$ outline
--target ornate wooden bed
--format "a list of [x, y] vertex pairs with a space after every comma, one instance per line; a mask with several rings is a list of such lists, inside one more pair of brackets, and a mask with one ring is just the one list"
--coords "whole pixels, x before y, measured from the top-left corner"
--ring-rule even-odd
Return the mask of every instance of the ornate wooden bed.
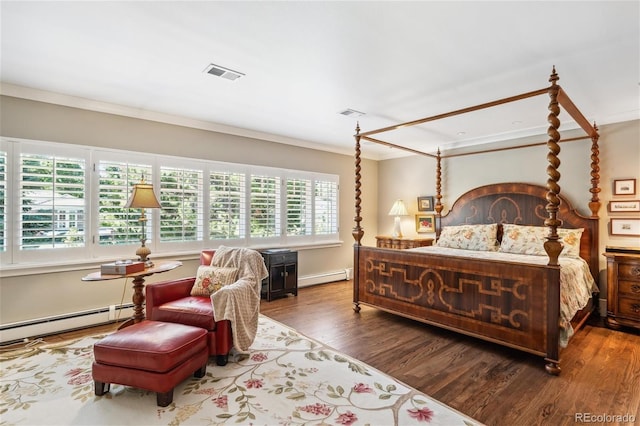
[[[554, 68], [547, 88], [456, 111], [377, 130], [361, 133], [358, 125], [355, 137], [355, 178], [354, 277], [354, 310], [359, 313], [361, 303], [416, 320], [542, 356], [548, 373], [556, 375], [560, 373], [560, 263], [563, 244], [558, 232], [559, 228], [583, 228], [578, 255], [587, 262], [596, 284], [599, 276], [598, 241], [599, 180], [597, 127], [588, 122], [557, 83], [558, 78]], [[412, 149], [406, 150], [432, 157], [436, 160], [436, 234], [439, 238], [443, 227], [464, 224], [484, 224], [497, 223], [499, 240], [503, 224], [545, 226], [549, 229], [543, 246], [547, 256], [538, 264], [448, 256], [444, 254], [366, 247], [361, 243], [364, 232], [361, 226], [361, 140], [403, 148], [371, 137], [375, 133], [427, 122], [544, 94], [549, 94], [547, 176], [546, 186], [518, 183], [503, 183], [484, 186], [470, 190], [457, 200], [446, 215], [442, 215], [441, 162], [446, 156], [418, 152]], [[560, 193], [559, 152], [560, 135], [558, 130], [561, 105], [587, 134], [575, 139], [591, 138], [591, 183], [590, 218], [579, 214]], [[571, 324], [577, 329], [585, 322], [595, 305], [592, 300], [572, 319]]]

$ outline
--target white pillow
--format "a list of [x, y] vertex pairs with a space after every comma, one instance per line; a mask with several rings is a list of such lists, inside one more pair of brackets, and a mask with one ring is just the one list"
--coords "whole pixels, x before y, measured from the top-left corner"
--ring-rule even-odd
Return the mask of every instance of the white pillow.
[[442, 230], [439, 238], [435, 245], [441, 247], [481, 251], [495, 251], [498, 249], [497, 234], [497, 224], [478, 224], [474, 225], [467, 225], [445, 226]]

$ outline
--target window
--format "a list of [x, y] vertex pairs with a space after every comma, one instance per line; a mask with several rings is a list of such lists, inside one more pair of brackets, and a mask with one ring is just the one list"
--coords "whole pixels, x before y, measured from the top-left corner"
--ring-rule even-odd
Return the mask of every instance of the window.
[[209, 182], [209, 238], [212, 240], [239, 239], [246, 237], [245, 214], [245, 175], [241, 173], [228, 172], [224, 171], [211, 171]]
[[279, 207], [280, 202], [279, 191], [279, 179], [271, 176], [251, 175], [250, 200], [250, 236], [258, 238], [274, 237], [280, 234], [280, 222], [279, 218], [280, 214]]
[[168, 167], [160, 167], [160, 202], [162, 206], [160, 217], [160, 238], [162, 242], [195, 241], [202, 241], [203, 210], [203, 171]]
[[[140, 241], [141, 231], [140, 224], [137, 220], [140, 212], [135, 211], [124, 208], [134, 184], [140, 182], [144, 177], [147, 181], [152, 178], [152, 165], [116, 159], [104, 159], [98, 161], [98, 212], [99, 232], [98, 245], [103, 246], [136, 244]], [[147, 227], [151, 226], [147, 222]]]
[[[21, 210], [19, 218], [20, 227], [19, 234], [19, 250], [25, 250], [81, 247], [85, 245], [84, 223], [85, 209], [85, 160], [81, 158], [74, 158], [61, 155], [53, 155], [26, 153], [21, 153], [19, 159], [19, 202]], [[67, 219], [70, 214], [79, 219], [73, 222], [75, 226], [71, 226]]]
[[[217, 246], [221, 242], [243, 246], [271, 246], [313, 243], [338, 240], [338, 176], [276, 168], [234, 164], [53, 143], [5, 139], [0, 139], [0, 251], [8, 253], [2, 255], [1, 264], [15, 264], [42, 259], [43, 252], [47, 250], [47, 260], [51, 262], [98, 258], [113, 259], [131, 258], [140, 242], [142, 231], [141, 226], [145, 226], [146, 244], [155, 255]], [[144, 179], [153, 185], [162, 208], [146, 210], [147, 221], [140, 223], [140, 210], [124, 208], [134, 185]], [[13, 169], [18, 170], [18, 178], [8, 179]]]
[[338, 233], [338, 213], [337, 209], [338, 191], [338, 185], [337, 181], [319, 180], [315, 181], [314, 206], [314, 213], [315, 235], [331, 235]]
[[286, 222], [287, 224], [286, 229], [287, 235], [291, 236], [306, 235], [311, 235], [313, 226], [312, 213], [312, 200], [311, 179], [288, 179], [286, 187]]

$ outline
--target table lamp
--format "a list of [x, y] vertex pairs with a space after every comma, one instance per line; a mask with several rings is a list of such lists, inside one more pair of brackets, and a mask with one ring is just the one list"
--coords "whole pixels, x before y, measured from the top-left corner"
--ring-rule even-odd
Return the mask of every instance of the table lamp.
[[391, 216], [395, 216], [394, 222], [394, 226], [393, 237], [396, 238], [402, 238], [403, 236], [401, 228], [400, 216], [407, 216], [408, 212], [404, 203], [403, 200], [396, 200], [388, 214]]
[[147, 218], [145, 214], [145, 208], [161, 208], [161, 205], [155, 195], [152, 184], [145, 183], [144, 176], [143, 176], [140, 183], [134, 185], [132, 193], [124, 208], [137, 208], [141, 209], [141, 214], [138, 220], [142, 226], [141, 245], [135, 252], [141, 262], [149, 263], [148, 258], [151, 252], [149, 248], [145, 246], [146, 240], [146, 224]]

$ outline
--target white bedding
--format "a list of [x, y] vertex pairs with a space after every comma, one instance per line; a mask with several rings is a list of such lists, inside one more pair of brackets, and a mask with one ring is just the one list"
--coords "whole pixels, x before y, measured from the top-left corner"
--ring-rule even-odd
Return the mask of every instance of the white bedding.
[[[560, 269], [560, 346], [565, 348], [574, 331], [570, 321], [577, 312], [586, 306], [592, 294], [600, 292], [590, 272], [588, 263], [583, 258], [559, 257]], [[448, 255], [446, 256], [480, 259], [490, 259], [500, 261], [521, 263], [525, 264], [546, 265], [548, 261], [548, 256], [539, 256], [514, 254], [492, 251], [479, 251], [430, 246], [411, 249], [409, 251]]]

